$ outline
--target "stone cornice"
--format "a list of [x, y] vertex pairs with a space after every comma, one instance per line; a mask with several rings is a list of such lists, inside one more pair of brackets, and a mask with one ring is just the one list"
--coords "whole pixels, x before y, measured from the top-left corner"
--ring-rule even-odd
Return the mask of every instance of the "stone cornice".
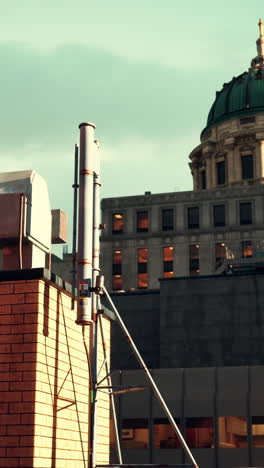
[[109, 210], [114, 211], [123, 208], [138, 208], [143, 206], [146, 208], [154, 205], [167, 206], [170, 204], [175, 204], [190, 203], [195, 204], [201, 201], [211, 201], [217, 199], [230, 199], [247, 197], [262, 196], [264, 195], [264, 184], [260, 184], [259, 182], [264, 181], [264, 179], [258, 179], [252, 181], [252, 185], [239, 183], [240, 184], [235, 187], [216, 188], [207, 190], [196, 191], [174, 192], [148, 195], [126, 197], [103, 199], [101, 205], [103, 210]]

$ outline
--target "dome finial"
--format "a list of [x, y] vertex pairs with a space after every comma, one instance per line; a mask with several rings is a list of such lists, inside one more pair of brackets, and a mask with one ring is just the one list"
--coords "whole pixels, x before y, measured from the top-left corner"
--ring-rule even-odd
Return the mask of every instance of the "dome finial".
[[253, 58], [251, 62], [251, 66], [250, 71], [257, 70], [264, 70], [264, 24], [261, 18], [260, 18], [258, 23], [259, 29], [259, 37], [256, 42], [257, 46], [257, 50], [258, 54], [257, 57]]
[[259, 29], [260, 39], [263, 38], [264, 33], [263, 32], [263, 22], [261, 18], [259, 20], [258, 26], [259, 24]]

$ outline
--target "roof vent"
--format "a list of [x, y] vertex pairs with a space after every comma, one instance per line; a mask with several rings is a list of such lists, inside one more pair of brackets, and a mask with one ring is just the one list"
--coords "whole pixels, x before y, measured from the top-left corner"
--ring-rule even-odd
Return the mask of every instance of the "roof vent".
[[[0, 248], [3, 252], [1, 269], [8, 270], [38, 268], [49, 268], [50, 264], [50, 256], [52, 236], [52, 219], [47, 185], [44, 179], [33, 170], [14, 172], [0, 173], [0, 214], [1, 218], [0, 229]], [[55, 228], [60, 224], [60, 217], [54, 215]], [[60, 236], [55, 232], [53, 243], [57, 243]]]

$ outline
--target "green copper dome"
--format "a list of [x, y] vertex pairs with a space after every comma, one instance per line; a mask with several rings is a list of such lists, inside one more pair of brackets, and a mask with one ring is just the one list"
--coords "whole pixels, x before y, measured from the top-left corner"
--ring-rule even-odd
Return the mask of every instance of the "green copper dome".
[[235, 77], [229, 82], [224, 84], [222, 90], [216, 93], [216, 98], [208, 114], [207, 125], [203, 131], [201, 136], [206, 136], [206, 132], [211, 126], [234, 117], [264, 112], [264, 24], [261, 19], [259, 22], [260, 36], [256, 43], [258, 55], [251, 61], [251, 67], [248, 72], [243, 73], [237, 77]]
[[221, 91], [216, 93], [216, 98], [208, 114], [207, 125], [202, 134], [210, 127], [215, 124], [234, 117], [260, 112], [264, 112], [264, 70], [253, 70], [255, 71], [246, 72], [232, 79], [229, 83], [225, 83]]

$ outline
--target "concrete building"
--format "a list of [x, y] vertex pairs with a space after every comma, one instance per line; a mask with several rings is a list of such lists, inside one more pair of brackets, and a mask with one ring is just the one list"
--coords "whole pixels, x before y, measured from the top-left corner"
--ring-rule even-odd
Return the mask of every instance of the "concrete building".
[[190, 167], [193, 178], [193, 191], [156, 194], [147, 192], [143, 195], [111, 198], [102, 200], [102, 220], [106, 227], [101, 237], [102, 253], [102, 267], [110, 290], [133, 290], [159, 287], [158, 279], [185, 276], [208, 275], [222, 272], [226, 265], [243, 259], [259, 262], [264, 255], [263, 239], [264, 235], [263, 201], [264, 185], [264, 109], [263, 26], [260, 22], [260, 36], [257, 42], [258, 56], [252, 60], [249, 70], [231, 80], [218, 92], [209, 113], [206, 127], [201, 134], [201, 142], [190, 154]]

